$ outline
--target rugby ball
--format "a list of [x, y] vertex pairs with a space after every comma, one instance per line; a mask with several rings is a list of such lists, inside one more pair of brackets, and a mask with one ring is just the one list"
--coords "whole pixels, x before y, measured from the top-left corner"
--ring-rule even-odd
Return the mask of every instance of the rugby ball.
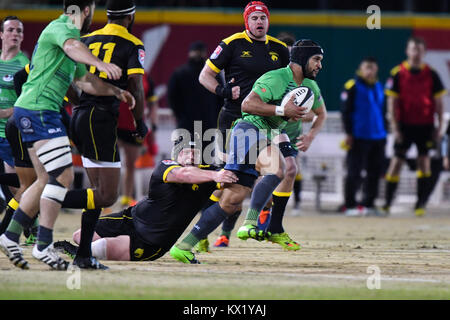
[[306, 107], [305, 113], [307, 113], [312, 109], [314, 102], [314, 94], [311, 89], [305, 86], [300, 86], [296, 88], [287, 93], [282, 100], [281, 105], [283, 108], [292, 97], [293, 95], [295, 96], [294, 103], [296, 105], [300, 107]]

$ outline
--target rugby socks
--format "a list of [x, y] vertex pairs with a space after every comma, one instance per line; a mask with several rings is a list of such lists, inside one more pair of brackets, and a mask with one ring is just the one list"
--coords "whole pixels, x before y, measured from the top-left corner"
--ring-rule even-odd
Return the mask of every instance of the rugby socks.
[[96, 225], [101, 213], [101, 209], [95, 209], [91, 210], [89, 209], [83, 211], [82, 215], [81, 228], [80, 240], [79, 247], [77, 253], [77, 257], [91, 257], [92, 253], [91, 249], [91, 245]]
[[429, 191], [431, 182], [431, 172], [425, 173], [420, 170], [416, 172], [417, 178], [417, 198], [416, 209], [418, 208], [422, 208], [425, 206]]
[[203, 207], [202, 212], [204, 211], [211, 206], [218, 202], [220, 199], [213, 194], [212, 193], [210, 197], [204, 206]]
[[33, 221], [32, 226], [28, 229], [24, 229], [24, 235], [27, 239], [30, 235], [33, 235], [37, 237], [39, 226], [39, 222], [38, 215], [35, 215], [37, 216], [33, 218]]
[[43, 226], [39, 226], [37, 240], [37, 247], [39, 251], [42, 251], [46, 249], [53, 241], [53, 230], [45, 227]]
[[93, 242], [91, 246], [92, 254], [92, 256], [100, 260], [106, 260], [107, 258], [107, 239], [103, 238], [102, 238]]
[[264, 176], [260, 182], [256, 184], [252, 193], [250, 205], [243, 225], [252, 225], [256, 226], [258, 217], [260, 212], [264, 207], [269, 200], [273, 192], [282, 180], [277, 176], [272, 174]]
[[293, 190], [294, 195], [296, 204], [300, 203], [301, 200], [300, 195], [302, 187], [302, 176], [299, 174], [298, 173], [295, 179]]
[[177, 247], [182, 250], [191, 250], [200, 239], [204, 239], [222, 223], [227, 217], [227, 213], [220, 207], [219, 203], [215, 203], [214, 205], [210, 207], [202, 213], [200, 220], [196, 223], [192, 230], [183, 240]]
[[269, 223], [268, 231], [275, 233], [283, 233], [284, 229], [282, 225], [282, 222], [284, 215], [285, 210], [289, 199], [292, 192], [274, 192], [272, 198], [273, 204], [272, 208], [270, 224]]
[[230, 216], [228, 216], [225, 220], [222, 225], [222, 231], [220, 235], [223, 236], [227, 236], [225, 237], [230, 238], [231, 233], [234, 228], [237, 221], [241, 213], [241, 209]]
[[13, 197], [9, 202], [7, 206], [5, 211], [5, 215], [0, 225], [0, 234], [3, 234], [6, 230], [8, 226], [10, 223], [16, 209], [17, 210], [19, 208], [19, 204]]
[[175, 246], [182, 250], [190, 251], [200, 240], [201, 239], [196, 238], [191, 232], [178, 244]]
[[396, 176], [386, 175], [386, 181], [385, 200], [386, 200], [385, 207], [390, 207], [394, 198], [398, 186], [399, 180], [399, 176]]
[[68, 191], [66, 195], [62, 204], [62, 208], [81, 209], [95, 209], [94, 194], [93, 189], [89, 188], [88, 189], [84, 189], [72, 190]]
[[27, 215], [19, 208], [15, 211], [15, 212], [9, 225], [7, 229], [4, 234], [5, 234], [7, 238], [14, 242], [19, 243], [20, 235], [22, 234], [23, 230], [28, 228], [32, 225], [33, 221], [34, 220]]

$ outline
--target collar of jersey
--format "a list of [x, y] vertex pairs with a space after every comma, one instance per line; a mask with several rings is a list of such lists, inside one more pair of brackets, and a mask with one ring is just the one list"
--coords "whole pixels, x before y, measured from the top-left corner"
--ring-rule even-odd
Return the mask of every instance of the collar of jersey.
[[[253, 41], [248, 35], [245, 29], [242, 33], [244, 37], [248, 42], [253, 43]], [[267, 34], [266, 37], [265, 44], [268, 44], [269, 40], [269, 38]]]
[[109, 23], [102, 29], [107, 30], [120, 30], [120, 31], [128, 33], [128, 29], [123, 26], [117, 24], [111, 23]]

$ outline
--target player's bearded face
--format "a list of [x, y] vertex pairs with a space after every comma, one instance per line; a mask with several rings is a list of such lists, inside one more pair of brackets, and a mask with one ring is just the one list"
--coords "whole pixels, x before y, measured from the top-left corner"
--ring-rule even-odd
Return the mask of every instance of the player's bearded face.
[[322, 66], [321, 62], [324, 56], [320, 55], [313, 55], [308, 61], [307, 66], [306, 64], [305, 78], [312, 79], [310, 80], [315, 80], [315, 79], [322, 68]]
[[185, 148], [180, 152], [178, 162], [183, 165], [185, 166], [189, 166], [196, 165], [200, 164], [200, 150], [198, 149], [193, 149]]
[[265, 13], [259, 12], [254, 12], [249, 16], [248, 21], [249, 32], [256, 38], [263, 38], [266, 36], [268, 29], [269, 22], [267, 17]]

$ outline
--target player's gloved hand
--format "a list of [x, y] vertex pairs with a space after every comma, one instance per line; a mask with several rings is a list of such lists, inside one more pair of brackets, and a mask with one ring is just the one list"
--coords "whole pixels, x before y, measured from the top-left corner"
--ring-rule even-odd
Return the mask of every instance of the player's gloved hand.
[[137, 135], [143, 139], [146, 135], [148, 132], [148, 128], [144, 121], [141, 119], [136, 121], [136, 131]]
[[240, 87], [238, 86], [232, 86], [232, 85], [235, 81], [233, 77], [225, 86], [220, 85], [220, 84], [216, 87], [215, 91], [217, 95], [223, 98], [236, 100], [235, 99], [239, 98], [240, 92]]

